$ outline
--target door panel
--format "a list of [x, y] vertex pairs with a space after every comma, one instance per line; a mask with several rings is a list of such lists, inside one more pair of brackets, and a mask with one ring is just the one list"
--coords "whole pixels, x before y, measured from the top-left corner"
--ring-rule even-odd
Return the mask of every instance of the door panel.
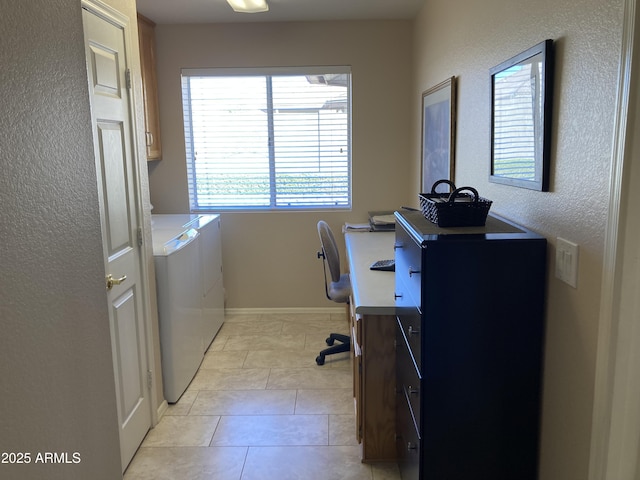
[[147, 376], [148, 372], [141, 273], [141, 248], [138, 244], [137, 233], [139, 225], [136, 205], [137, 193], [131, 113], [131, 101], [126, 79], [127, 72], [126, 47], [128, 20], [115, 12], [105, 12], [105, 6], [99, 8], [85, 2], [83, 6], [83, 17], [95, 151], [104, 251], [105, 270], [116, 282], [110, 286], [105, 281], [109, 313], [119, 424], [122, 467], [124, 471], [151, 426], [151, 404]]
[[102, 175], [103, 181], [103, 201], [106, 207], [105, 216], [105, 221], [107, 229], [104, 233], [107, 237], [109, 249], [108, 254], [110, 258], [122, 253], [122, 249], [134, 247], [131, 243], [133, 239], [130, 227], [132, 222], [129, 207], [129, 200], [127, 192], [126, 164], [123, 155], [123, 140], [122, 123], [103, 123], [98, 124], [99, 143], [101, 162], [103, 169]]
[[132, 321], [136, 318], [135, 312], [137, 308], [135, 294], [132, 289], [128, 289], [122, 296], [114, 300], [112, 311], [114, 322], [113, 322], [117, 344], [121, 347], [120, 352], [116, 359], [117, 369], [116, 376], [119, 380], [119, 387], [122, 394], [120, 400], [120, 408], [123, 413], [125, 424], [136, 410], [140, 402], [144, 397], [144, 380], [138, 373], [140, 369], [132, 369], [128, 366], [141, 364], [141, 359], [136, 357], [137, 346], [140, 341], [136, 324]]
[[91, 65], [91, 79], [93, 83], [94, 90], [99, 91], [104, 94], [110, 94], [119, 98], [120, 87], [117, 73], [119, 70], [117, 52], [112, 51], [100, 45], [90, 45]]

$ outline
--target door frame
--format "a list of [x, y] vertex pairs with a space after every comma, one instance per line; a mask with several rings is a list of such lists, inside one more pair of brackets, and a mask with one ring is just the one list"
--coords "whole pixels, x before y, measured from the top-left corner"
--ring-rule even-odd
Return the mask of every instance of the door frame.
[[636, 25], [640, 24], [640, 13], [636, 10], [637, 0], [623, 0], [623, 25], [610, 183], [610, 191], [604, 253], [593, 413], [589, 473], [589, 480], [637, 480], [640, 476], [640, 468], [637, 457], [640, 445], [640, 303], [637, 298], [640, 287], [640, 263], [637, 259], [640, 253], [640, 219], [631, 206], [640, 202], [640, 175], [633, 166], [634, 158], [640, 154], [640, 132], [633, 126], [640, 123], [640, 97], [634, 88], [640, 81], [640, 35], [636, 35]]
[[[133, 59], [139, 59], [138, 40], [133, 41], [132, 27], [133, 23], [130, 18], [103, 1], [99, 0], [81, 0], [81, 8], [85, 9], [122, 28], [125, 39], [125, 54], [128, 60], [126, 65], [131, 74], [131, 87], [129, 91], [129, 114], [133, 141], [132, 146], [132, 154], [134, 178], [132, 182], [135, 190], [135, 197], [134, 204], [142, 237], [139, 259], [141, 296], [142, 295], [142, 311], [145, 336], [144, 340], [145, 356], [147, 364], [147, 369], [150, 374], [150, 384], [147, 390], [150, 415], [149, 424], [152, 429], [159, 421], [159, 407], [160, 401], [155, 387], [162, 373], [155, 370], [155, 364], [156, 348], [154, 342], [154, 332], [151, 320], [156, 309], [152, 308], [153, 300], [150, 291], [150, 285], [155, 285], [150, 279], [156, 274], [149, 265], [153, 261], [150, 241], [143, 232], [151, 232], [151, 220], [150, 213], [143, 207], [145, 198], [142, 178], [146, 178], [146, 157], [140, 155], [141, 147], [141, 138], [144, 138], [144, 129], [140, 124], [136, 109], [142, 97], [137, 83], [132, 80], [140, 77], [140, 62]], [[144, 165], [139, 159], [145, 158]]]

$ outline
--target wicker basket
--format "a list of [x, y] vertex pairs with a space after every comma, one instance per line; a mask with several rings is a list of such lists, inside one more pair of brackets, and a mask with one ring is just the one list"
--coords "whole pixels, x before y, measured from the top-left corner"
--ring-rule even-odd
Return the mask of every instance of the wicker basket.
[[[421, 210], [426, 219], [441, 227], [484, 226], [492, 201], [480, 197], [476, 189], [472, 187], [464, 187], [456, 188], [454, 184], [447, 180], [439, 180], [432, 185], [431, 193], [419, 195]], [[436, 187], [443, 183], [448, 184], [452, 190], [450, 193], [436, 193]], [[467, 190], [472, 194], [466, 193]]]

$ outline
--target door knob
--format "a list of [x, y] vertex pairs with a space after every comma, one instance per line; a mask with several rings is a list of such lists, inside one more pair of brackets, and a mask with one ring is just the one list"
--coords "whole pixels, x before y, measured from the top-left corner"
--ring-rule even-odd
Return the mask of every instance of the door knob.
[[127, 277], [124, 275], [120, 278], [117, 279], [113, 278], [112, 274], [108, 274], [106, 278], [106, 284], [107, 290], [108, 290], [112, 289], [114, 285], [119, 285], [125, 281]]

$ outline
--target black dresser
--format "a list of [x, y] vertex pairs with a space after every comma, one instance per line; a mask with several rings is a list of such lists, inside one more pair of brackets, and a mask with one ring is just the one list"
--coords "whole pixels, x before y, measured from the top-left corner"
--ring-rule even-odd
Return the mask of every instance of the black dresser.
[[499, 217], [489, 216], [485, 227], [440, 228], [426, 220], [420, 212], [396, 213], [397, 221], [395, 247], [395, 288], [397, 317], [396, 342], [396, 425], [397, 453], [403, 479], [446, 480], [536, 480], [538, 473], [542, 354], [543, 348], [546, 268], [546, 239]]

